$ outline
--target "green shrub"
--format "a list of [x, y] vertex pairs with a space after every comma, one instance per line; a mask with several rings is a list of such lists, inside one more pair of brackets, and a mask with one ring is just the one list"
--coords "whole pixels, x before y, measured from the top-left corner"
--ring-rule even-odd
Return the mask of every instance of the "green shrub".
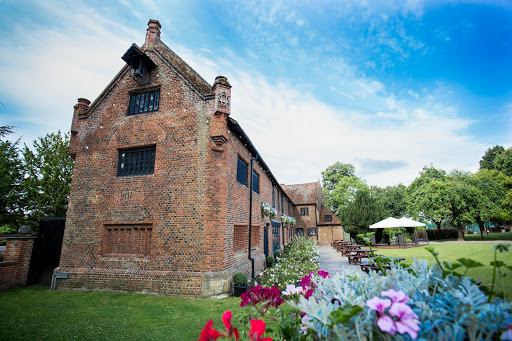
[[270, 256], [266, 257], [266, 263], [269, 264], [274, 264], [275, 262], [275, 258], [273, 256]]
[[233, 282], [235, 286], [243, 286], [247, 284], [248, 278], [246, 274], [242, 272], [237, 272], [233, 277]]
[[441, 230], [435, 229], [429, 229], [428, 228], [427, 233], [429, 240], [436, 240], [453, 239], [457, 239], [458, 235], [458, 232], [456, 228], [442, 228]]
[[306, 275], [311, 271], [317, 271], [319, 268], [318, 264], [319, 258], [319, 252], [316, 244], [316, 240], [298, 237], [291, 242], [280, 260], [276, 265], [265, 270], [261, 278], [261, 285], [269, 287], [276, 285], [280, 290], [284, 290], [288, 284], [294, 284]]

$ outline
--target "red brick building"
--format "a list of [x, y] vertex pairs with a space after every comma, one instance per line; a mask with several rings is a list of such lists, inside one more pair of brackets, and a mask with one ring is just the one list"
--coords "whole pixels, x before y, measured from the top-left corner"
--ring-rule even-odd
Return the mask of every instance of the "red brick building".
[[[54, 271], [69, 274], [68, 279], [60, 279], [56, 286], [61, 289], [100, 289], [200, 296], [214, 296], [229, 293], [232, 275], [236, 272], [259, 273], [264, 269], [265, 255], [289, 242], [293, 232], [291, 226], [280, 223], [281, 214], [292, 216], [293, 202], [280, 185], [238, 122], [231, 117], [231, 86], [224, 76], [217, 77], [212, 86], [160, 40], [160, 22], [150, 19], [145, 42], [140, 48], [133, 44], [122, 57], [127, 63], [93, 103], [81, 97], [74, 108], [69, 152], [75, 160], [60, 266]], [[279, 214], [273, 219], [262, 216], [261, 203], [272, 204]]]
[[294, 204], [293, 209], [293, 215], [296, 219], [295, 231], [296, 235], [301, 235], [316, 239], [319, 244], [328, 244], [334, 240], [343, 240], [343, 230], [339, 220], [330, 210], [325, 207], [320, 182], [317, 182], [289, 185], [282, 185], [283, 188], [290, 197]]

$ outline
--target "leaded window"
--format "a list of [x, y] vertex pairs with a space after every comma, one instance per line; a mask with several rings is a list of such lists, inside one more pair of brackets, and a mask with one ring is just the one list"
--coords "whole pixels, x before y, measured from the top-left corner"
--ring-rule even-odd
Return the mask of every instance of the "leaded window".
[[242, 184], [246, 186], [248, 185], [247, 176], [248, 172], [247, 171], [248, 166], [246, 162], [244, 161], [239, 157], [238, 159], [237, 168], [237, 181]]
[[259, 175], [255, 172], [253, 170], [253, 175], [252, 184], [253, 190], [255, 193], [259, 193]]
[[302, 207], [300, 210], [301, 216], [308, 216], [309, 214], [309, 208], [307, 207]]
[[128, 108], [128, 115], [130, 115], [148, 112], [157, 111], [159, 107], [160, 89], [142, 93], [135, 93], [130, 95], [130, 100]]
[[324, 217], [324, 221], [327, 222], [332, 222], [332, 216], [330, 215], [325, 215]]
[[317, 233], [316, 228], [308, 228], [308, 236], [316, 236]]
[[118, 176], [129, 176], [138, 175], [153, 174], [154, 172], [156, 146], [152, 146], [148, 147], [128, 149], [119, 150], [117, 173]]

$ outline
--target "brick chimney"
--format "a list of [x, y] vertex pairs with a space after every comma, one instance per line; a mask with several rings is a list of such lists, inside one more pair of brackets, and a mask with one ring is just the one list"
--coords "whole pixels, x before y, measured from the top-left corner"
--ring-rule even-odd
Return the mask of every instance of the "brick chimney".
[[217, 76], [214, 83], [213, 88], [215, 95], [215, 100], [214, 113], [217, 114], [223, 113], [222, 114], [230, 115], [231, 93], [231, 86], [228, 81], [226, 77], [222, 76]]
[[153, 50], [154, 48], [155, 43], [160, 40], [161, 29], [161, 25], [159, 21], [154, 19], [150, 19], [148, 22], [148, 26], [145, 41], [145, 49], [148, 50]]

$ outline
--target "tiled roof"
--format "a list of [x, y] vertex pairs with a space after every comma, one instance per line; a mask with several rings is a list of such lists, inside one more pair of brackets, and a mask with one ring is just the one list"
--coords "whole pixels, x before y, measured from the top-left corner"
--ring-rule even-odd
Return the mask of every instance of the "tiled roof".
[[[321, 212], [318, 225], [341, 225], [340, 221], [339, 220], [336, 215], [335, 215], [328, 209], [324, 206], [322, 206]], [[324, 220], [326, 215], [330, 215], [332, 217], [332, 221], [330, 222], [325, 222], [325, 220]]]
[[158, 40], [155, 45], [154, 50], [159, 54], [170, 64], [187, 80], [204, 96], [214, 96], [213, 90], [211, 85], [205, 80], [193, 69], [170, 48], [164, 43], [160, 40]]
[[282, 187], [288, 195], [296, 205], [305, 204], [312, 204], [317, 203], [318, 188], [319, 184], [318, 182], [313, 182], [311, 183], [298, 184], [288, 185], [282, 185]]

